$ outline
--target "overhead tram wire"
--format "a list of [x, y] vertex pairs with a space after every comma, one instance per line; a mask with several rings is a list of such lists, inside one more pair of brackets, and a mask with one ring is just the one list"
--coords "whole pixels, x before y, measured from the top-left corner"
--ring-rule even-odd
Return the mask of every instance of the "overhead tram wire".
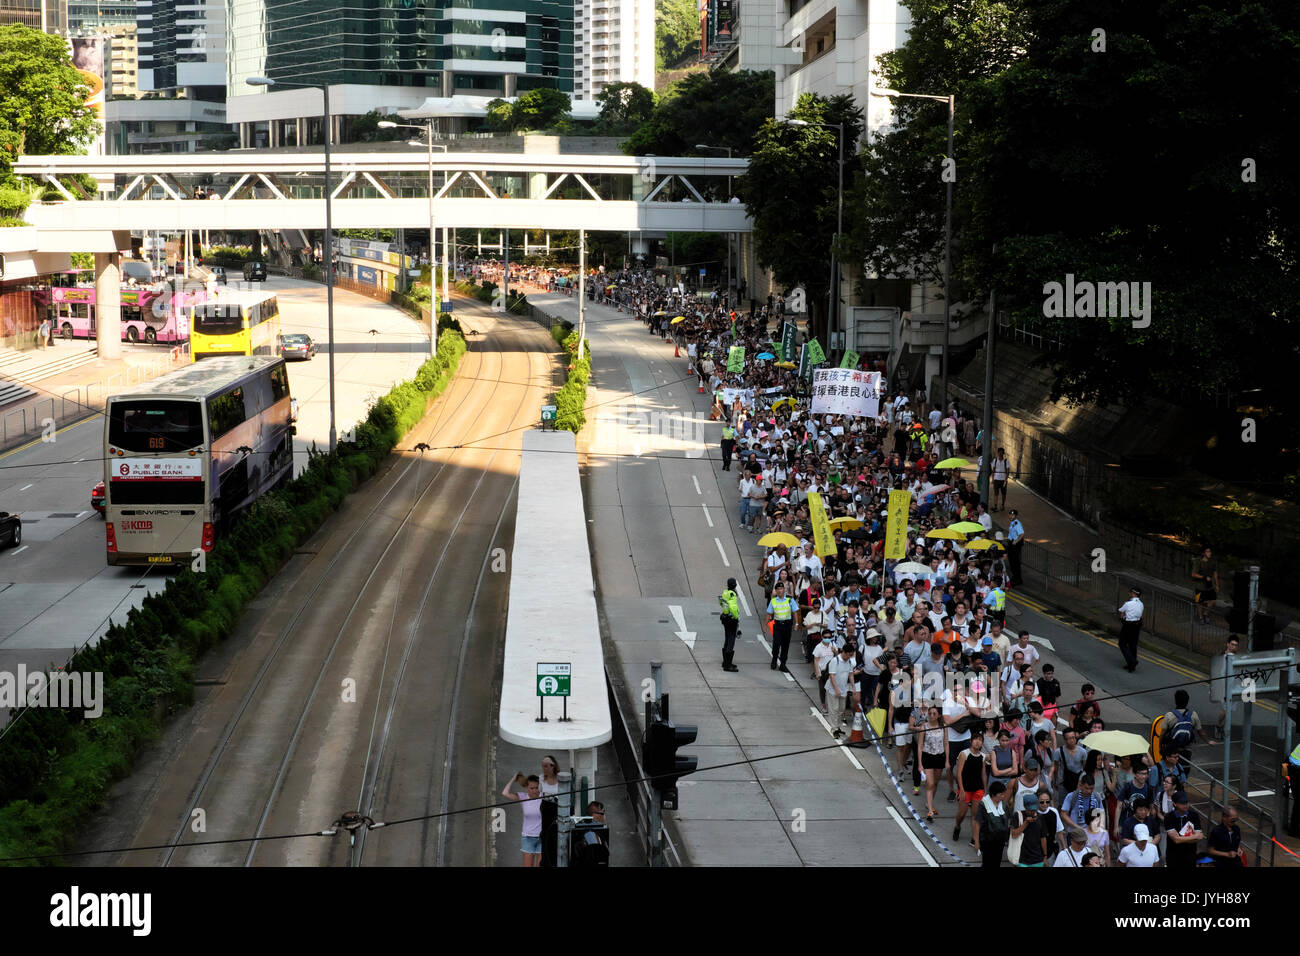
[[[334, 836], [334, 832], [320, 830], [308, 832], [218, 839], [181, 843], [171, 843], [72, 851], [63, 853], [0, 858], [0, 863], [48, 860], [104, 854], [138, 852], [153, 850], [306, 838], [311, 837]], [[850, 746], [845, 741], [835, 741], [822, 745], [758, 757], [751, 757], [719, 764], [698, 767], [696, 773], [745, 766], [776, 760], [841, 749]], [[384, 828], [518, 806], [516, 801], [487, 804], [376, 822]], [[1093, 701], [1117, 700], [1134, 695], [1209, 683], [1208, 679], [1188, 681], [1098, 698]], [[592, 792], [604, 789], [625, 788], [629, 785], [652, 781], [652, 776], [640, 776], [587, 787]], [[911, 736], [916, 731], [907, 731], [901, 734], [875, 735], [882, 742], [898, 737]], [[1277, 665], [1262, 670], [1281, 670], [1284, 665]], [[1086, 742], [1081, 742], [1086, 749]]]

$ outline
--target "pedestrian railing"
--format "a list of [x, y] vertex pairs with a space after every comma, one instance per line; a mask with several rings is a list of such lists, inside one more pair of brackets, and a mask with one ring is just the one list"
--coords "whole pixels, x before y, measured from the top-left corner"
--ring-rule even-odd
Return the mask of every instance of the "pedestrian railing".
[[145, 382], [188, 362], [190, 349], [187, 341], [143, 363], [130, 366], [123, 371], [99, 380], [65, 389], [58, 394], [43, 395], [29, 405], [6, 412], [0, 419], [0, 447], [8, 447], [39, 437], [50, 436], [59, 429], [103, 410], [108, 395]]
[[1185, 788], [1190, 804], [1202, 817], [1202, 830], [1208, 837], [1225, 806], [1233, 806], [1238, 811], [1238, 825], [1242, 833], [1242, 846], [1247, 849], [1250, 866], [1271, 866], [1275, 864], [1276, 839], [1277, 831], [1274, 819], [1262, 806], [1217, 778], [1205, 768], [1186, 760], [1189, 771]]
[[1076, 608], [1100, 623], [1118, 626], [1117, 609], [1128, 599], [1130, 587], [1141, 587], [1144, 608], [1143, 631], [1208, 658], [1221, 652], [1229, 631], [1223, 613], [1210, 612], [1208, 624], [1200, 624], [1200, 606], [1177, 593], [1152, 585], [1149, 581], [1123, 569], [1104, 563], [1100, 557], [1079, 560], [1027, 542], [1022, 551], [1022, 576], [1026, 586], [1032, 589], [1042, 588], [1043, 595], [1068, 607]]

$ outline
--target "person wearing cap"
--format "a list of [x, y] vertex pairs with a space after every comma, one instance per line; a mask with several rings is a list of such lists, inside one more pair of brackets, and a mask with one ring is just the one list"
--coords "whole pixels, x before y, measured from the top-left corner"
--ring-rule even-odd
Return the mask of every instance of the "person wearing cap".
[[1001, 666], [1001, 660], [998, 655], [994, 650], [994, 643], [992, 637], [986, 636], [981, 640], [981, 651], [979, 655], [990, 674], [997, 674]]
[[1198, 843], [1203, 836], [1201, 819], [1197, 811], [1191, 809], [1187, 795], [1184, 791], [1180, 790], [1173, 795], [1174, 809], [1164, 817], [1164, 828], [1168, 837], [1165, 864], [1167, 868], [1195, 868], [1198, 855]]
[[1020, 811], [1011, 829], [1012, 838], [1021, 837], [1017, 867], [1044, 868], [1048, 850], [1048, 834], [1045, 822], [1040, 816], [1038, 795], [1031, 793], [1021, 794]]
[[978, 829], [980, 837], [981, 868], [999, 868], [1002, 856], [1010, 836], [1010, 817], [1006, 810], [1008, 799], [1007, 785], [1000, 781], [993, 781], [990, 785], [987, 794], [982, 798], [975, 812], [975, 825]]
[[1068, 844], [1058, 855], [1052, 867], [1084, 867], [1084, 856], [1093, 855], [1091, 850], [1087, 849], [1088, 841], [1088, 836], [1085, 831], [1078, 829], [1071, 829], [1069, 833]]
[[723, 609], [720, 615], [720, 620], [724, 629], [724, 638], [722, 667], [724, 671], [736, 672], [740, 669], [732, 663], [739, 620], [739, 610], [737, 589], [737, 581], [734, 577], [727, 580], [726, 588], [718, 598], [719, 604]]
[[766, 624], [771, 628], [772, 642], [771, 669], [788, 673], [787, 662], [792, 631], [800, 622], [801, 617], [798, 606], [792, 597], [787, 596], [784, 582], [778, 580], [775, 585], [772, 596], [765, 610]]
[[1134, 829], [1133, 841], [1126, 844], [1119, 853], [1118, 864], [1122, 867], [1153, 868], [1157, 866], [1159, 861], [1159, 854], [1156, 845], [1150, 841], [1150, 835], [1146, 824], [1137, 824]]
[[1130, 590], [1130, 599], [1118, 608], [1118, 613], [1122, 623], [1118, 644], [1125, 661], [1125, 669], [1131, 673], [1136, 671], [1138, 664], [1138, 643], [1142, 622], [1144, 607], [1140, 599], [1141, 589], [1133, 586]]

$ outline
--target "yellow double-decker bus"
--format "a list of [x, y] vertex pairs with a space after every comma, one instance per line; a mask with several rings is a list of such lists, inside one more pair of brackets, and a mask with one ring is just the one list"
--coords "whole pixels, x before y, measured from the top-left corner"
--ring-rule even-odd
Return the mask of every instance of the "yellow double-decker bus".
[[220, 290], [216, 297], [195, 305], [191, 309], [190, 335], [192, 361], [223, 355], [274, 355], [280, 330], [280, 314], [275, 294], [233, 290]]

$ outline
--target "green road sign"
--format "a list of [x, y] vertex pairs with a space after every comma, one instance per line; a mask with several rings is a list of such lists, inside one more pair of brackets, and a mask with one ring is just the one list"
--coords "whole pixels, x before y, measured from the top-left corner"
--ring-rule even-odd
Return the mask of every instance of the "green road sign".
[[541, 420], [544, 422], [551, 422], [555, 421], [557, 412], [557, 405], [543, 405], [541, 408]]
[[571, 663], [537, 663], [537, 697], [570, 697]]

